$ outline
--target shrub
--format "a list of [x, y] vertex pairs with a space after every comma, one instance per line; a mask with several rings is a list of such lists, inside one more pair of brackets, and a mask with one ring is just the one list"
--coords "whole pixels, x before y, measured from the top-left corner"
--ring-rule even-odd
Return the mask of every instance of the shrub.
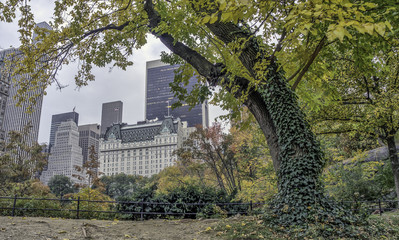
[[[194, 184], [185, 184], [174, 188], [165, 193], [165, 192], [156, 194], [156, 184], [142, 189], [136, 192], [130, 197], [118, 198], [118, 201], [131, 201], [135, 203], [118, 203], [117, 210], [123, 213], [123, 218], [136, 219], [140, 217], [139, 212], [144, 211], [152, 214], [146, 214], [144, 218], [165, 217], [165, 214], [179, 216], [187, 218], [218, 216], [217, 217], [235, 214], [243, 211], [247, 211], [248, 206], [238, 205], [217, 205], [214, 203], [230, 203], [231, 199], [225, 192], [217, 190], [212, 187]], [[144, 201], [144, 204], [138, 203]], [[160, 214], [154, 214], [154, 212]]]

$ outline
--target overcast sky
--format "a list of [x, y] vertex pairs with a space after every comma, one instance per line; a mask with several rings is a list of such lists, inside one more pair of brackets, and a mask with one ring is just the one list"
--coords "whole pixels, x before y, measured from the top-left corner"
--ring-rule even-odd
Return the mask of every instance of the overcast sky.
[[[52, 115], [67, 112], [71, 112], [75, 106], [75, 111], [79, 113], [79, 125], [97, 123], [101, 123], [101, 111], [102, 103], [119, 100], [123, 102], [123, 122], [131, 124], [144, 120], [145, 88], [145, 70], [146, 62], [160, 58], [161, 51], [168, 51], [158, 39], [148, 36], [148, 44], [134, 53], [131, 59], [134, 64], [125, 71], [115, 68], [110, 71], [109, 67], [107, 68], [96, 68], [93, 72], [96, 77], [96, 81], [90, 83], [85, 87], [77, 89], [74, 83], [74, 77], [77, 70], [76, 66], [71, 65], [63, 67], [58, 76], [59, 81], [64, 85], [70, 85], [62, 90], [57, 90], [55, 84], [47, 88], [47, 94], [44, 98], [43, 103], [39, 133], [39, 143], [48, 142]], [[19, 46], [19, 38], [17, 20], [13, 23], [8, 23], [0, 22], [0, 49]], [[36, 22], [50, 21], [51, 19], [54, 3], [48, 0], [36, 0], [31, 2]], [[215, 117], [223, 113], [218, 107], [210, 106], [210, 122], [214, 122]]]

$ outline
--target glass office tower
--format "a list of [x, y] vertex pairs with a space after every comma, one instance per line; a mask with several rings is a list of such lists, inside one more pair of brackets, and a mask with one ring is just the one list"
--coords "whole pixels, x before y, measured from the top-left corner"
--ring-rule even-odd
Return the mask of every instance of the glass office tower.
[[[177, 101], [169, 85], [174, 79], [175, 73], [174, 71], [180, 66], [176, 65], [168, 65], [158, 60], [146, 62], [146, 98], [145, 115], [146, 119], [151, 120], [153, 119], [164, 120], [166, 116], [172, 116], [188, 122], [188, 127], [193, 127], [199, 124], [205, 126], [209, 126], [208, 113], [208, 106], [207, 102], [197, 105], [190, 110], [188, 105], [183, 104], [183, 106], [172, 110], [170, 106]], [[197, 82], [196, 77], [192, 77], [186, 89], [190, 91]]]

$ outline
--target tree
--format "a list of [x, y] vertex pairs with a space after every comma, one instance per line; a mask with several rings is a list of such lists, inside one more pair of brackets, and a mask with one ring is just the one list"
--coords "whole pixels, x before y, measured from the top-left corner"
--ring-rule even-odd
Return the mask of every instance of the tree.
[[[61, 65], [80, 58], [80, 68], [75, 79], [79, 86], [85, 85], [95, 77], [90, 73], [93, 65], [102, 67], [109, 63], [124, 69], [132, 64], [127, 57], [146, 43], [146, 34], [153, 34], [174, 53], [162, 58], [170, 63], [183, 63], [181, 75], [173, 86], [179, 98], [192, 105], [207, 98], [216, 85], [223, 89], [215, 97], [215, 101], [236, 112], [244, 103], [254, 115], [266, 138], [278, 177], [279, 192], [274, 204], [275, 214], [279, 222], [286, 224], [320, 221], [331, 223], [337, 216], [336, 206], [332, 206], [325, 198], [319, 177], [324, 165], [323, 155], [298, 105], [297, 98], [288, 85], [289, 80], [294, 88], [305, 78], [313, 77], [309, 72], [314, 61], [324, 47], [330, 44], [346, 44], [357, 32], [373, 35], [385, 35], [390, 26], [383, 11], [395, 6], [395, 1], [370, 0], [365, 2], [345, 1], [225, 1], [193, 0], [151, 1], [110, 1], [106, 2], [57, 0], [52, 24], [53, 30], [35, 29], [41, 41], [33, 45], [31, 39], [33, 28], [33, 16], [23, 1], [7, 0], [1, 7], [1, 20], [10, 21], [14, 18], [15, 6], [21, 6], [21, 50], [24, 54], [15, 64], [15, 71], [22, 75], [26, 72], [33, 74], [32, 78], [47, 84], [54, 80]], [[180, 88], [194, 73], [203, 77], [199, 81], [207, 84], [200, 84], [189, 94]]]
[[0, 189], [6, 196], [15, 184], [19, 184], [18, 189], [19, 189], [18, 194], [23, 195], [29, 187], [31, 183], [29, 181], [38, 177], [38, 173], [42, 171], [47, 162], [47, 154], [42, 150], [46, 147], [35, 142], [32, 144], [27, 142], [26, 137], [30, 133], [31, 126], [25, 126], [22, 131], [10, 131], [8, 134], [8, 140], [2, 143], [2, 152], [0, 156]]
[[[188, 139], [184, 141], [181, 147], [174, 152], [178, 157], [177, 165], [175, 170], [170, 169], [171, 174], [168, 174], [173, 178], [180, 177], [178, 182], [195, 181], [199, 181], [203, 186], [208, 184], [216, 186], [221, 190], [233, 197], [243, 190], [242, 184], [244, 184], [246, 193], [250, 191], [249, 186], [253, 186], [255, 181], [262, 177], [260, 184], [265, 185], [264, 181], [270, 180], [271, 185], [276, 184], [273, 180], [274, 173], [268, 174], [268, 161], [271, 164], [264, 138], [257, 124], [249, 120], [245, 120], [246, 126], [238, 130], [239, 123], [235, 122], [230, 130], [230, 133], [224, 133], [221, 125], [216, 123], [212, 126], [205, 129], [198, 125], [195, 131], [191, 133]], [[261, 190], [257, 195], [261, 195], [265, 192]], [[243, 116], [244, 119], [250, 116]], [[246, 111], [244, 114], [250, 115]], [[164, 174], [163, 171], [160, 175]]]
[[56, 195], [61, 197], [65, 195], [66, 194], [75, 192], [74, 191], [73, 184], [69, 178], [69, 177], [62, 175], [55, 175], [49, 180], [48, 185], [52, 193]]
[[[196, 126], [196, 130], [192, 133], [190, 135], [189, 139], [184, 142], [181, 148], [177, 150], [175, 154], [177, 155], [181, 164], [187, 167], [192, 167], [204, 163], [209, 170], [210, 170], [220, 189], [233, 196], [241, 189], [241, 181], [238, 168], [238, 162], [233, 153], [231, 146], [233, 140], [231, 135], [224, 134], [220, 125], [218, 124], [205, 129], [200, 126]], [[199, 176], [200, 180], [203, 176]]]
[[99, 166], [98, 155], [93, 144], [89, 148], [89, 159], [81, 166], [74, 166], [77, 171], [81, 173], [77, 175], [72, 175], [75, 177], [80, 180], [81, 183], [77, 186], [82, 188], [86, 187], [93, 188], [91, 187], [100, 188], [97, 190], [102, 191], [104, 186], [104, 185], [100, 180], [100, 175], [104, 173], [98, 171]]
[[265, 139], [263, 134], [252, 114], [245, 108], [241, 115], [241, 121], [231, 121], [230, 135], [233, 137], [231, 148], [238, 164], [238, 169], [241, 181], [241, 190], [235, 198], [246, 202], [255, 201], [253, 202], [269, 201], [276, 194], [277, 188], [276, 175], [273, 168], [273, 165]]
[[103, 176], [99, 179], [104, 186], [105, 191], [104, 189], [105, 194], [111, 197], [111, 198], [126, 197], [134, 193], [137, 189], [142, 188], [145, 183], [142, 176], [128, 175], [122, 173], [120, 174], [109, 176]]
[[[336, 49], [336, 62], [330, 63], [336, 66], [336, 70], [335, 78], [329, 81], [330, 88], [334, 89], [335, 101], [325, 103], [318, 111], [314, 111], [312, 117], [319, 130], [324, 133], [338, 133], [353, 132], [378, 139], [387, 145], [392, 172], [393, 177], [395, 181], [395, 190], [399, 200], [399, 161], [395, 138], [399, 130], [399, 121], [397, 117], [399, 114], [399, 66], [398, 62], [399, 58], [398, 52], [399, 48], [399, 42], [393, 42], [389, 44], [382, 42], [373, 44], [375, 49], [367, 54], [364, 54], [364, 58], [358, 59], [353, 52], [357, 50], [358, 42], [353, 41], [353, 48], [341, 49]], [[364, 41], [363, 38], [358, 41]]]

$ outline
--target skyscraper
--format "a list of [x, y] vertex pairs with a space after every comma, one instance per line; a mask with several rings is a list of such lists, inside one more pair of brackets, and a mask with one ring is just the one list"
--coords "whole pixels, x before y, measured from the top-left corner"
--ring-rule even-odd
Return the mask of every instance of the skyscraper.
[[108, 127], [109, 127], [114, 123], [120, 123], [122, 122], [123, 104], [121, 101], [116, 101], [112, 102], [104, 103], [102, 105], [101, 126], [101, 135], [102, 137], [105, 133]]
[[51, 153], [48, 160], [48, 166], [47, 170], [43, 171], [40, 180], [47, 185], [51, 177], [58, 175], [63, 175], [69, 177], [73, 183], [82, 183], [79, 179], [74, 176], [83, 174], [76, 170], [75, 166], [83, 166], [83, 160], [82, 149], [79, 145], [79, 135], [78, 128], [76, 124], [73, 120], [69, 120], [59, 124], [56, 132], [54, 144], [51, 149]]
[[[11, 49], [0, 50], [0, 140], [7, 140], [7, 133], [11, 131], [22, 131], [25, 126], [30, 126], [30, 132], [25, 139], [28, 144], [32, 144], [38, 140], [39, 129], [44, 89], [39, 86], [33, 90], [28, 91], [23, 94], [28, 99], [34, 98], [36, 102], [32, 103], [28, 101], [22, 102], [20, 106], [16, 106], [18, 100], [14, 98], [17, 96], [20, 89], [20, 85], [19, 81], [25, 78], [24, 80], [31, 80], [31, 76], [16, 75], [12, 77], [11, 76], [12, 69], [8, 69], [5, 65], [6, 58], [15, 57], [23, 57], [21, 51], [15, 48], [9, 48]], [[51, 30], [51, 27], [45, 22], [41, 22], [36, 25], [37, 27]], [[33, 39], [37, 38], [34, 33]]]
[[12, 52], [9, 48], [8, 50], [4, 50], [0, 51], [0, 141], [2, 141], [5, 139], [4, 122], [5, 112], [7, 101], [9, 95], [10, 79], [6, 70], [4, 61], [7, 55], [11, 52]]
[[94, 146], [95, 151], [98, 155], [100, 132], [100, 125], [96, 124], [86, 124], [88, 125], [84, 125], [78, 126], [79, 136], [79, 145], [82, 149], [83, 159], [83, 163], [84, 163], [89, 159], [90, 151], [89, 151], [91, 146]]
[[[25, 137], [28, 144], [32, 144], [38, 140], [38, 136], [40, 121], [43, 97], [43, 89], [37, 88], [33, 91], [28, 91], [24, 94], [27, 99], [34, 97], [36, 100], [34, 104], [29, 102], [29, 101], [22, 102], [20, 106], [16, 106], [19, 100], [15, 99], [20, 88], [18, 81], [22, 77], [18, 75], [11, 77], [11, 70], [5, 68], [4, 62], [8, 56], [20, 54], [20, 50], [12, 48], [0, 51], [1, 78], [0, 81], [1, 85], [0, 96], [1, 97], [0, 102], [1, 109], [0, 110], [0, 136], [3, 140], [7, 140], [7, 133], [11, 131], [22, 131], [25, 126], [31, 126], [30, 132], [28, 136]], [[30, 106], [31, 103], [31, 112], [27, 112]], [[15, 77], [15, 81], [11, 80]]]
[[[189, 111], [190, 106], [184, 105], [178, 108], [172, 110], [170, 106], [177, 100], [171, 90], [169, 84], [174, 81], [175, 71], [180, 65], [168, 65], [158, 60], [146, 62], [146, 88], [145, 117], [149, 120], [156, 119], [161, 120], [165, 119], [165, 116], [172, 116], [175, 118], [179, 118], [183, 121], [187, 121], [188, 127], [192, 127], [198, 124], [205, 126], [209, 126], [208, 113], [208, 106], [207, 102], [197, 105], [190, 110]], [[189, 82], [186, 90], [191, 91], [194, 86], [197, 82], [196, 77], [192, 77]]]
[[58, 114], [52, 116], [51, 127], [50, 133], [49, 146], [51, 152], [51, 147], [53, 146], [55, 142], [55, 138], [58, 127], [60, 126], [62, 122], [67, 122], [65, 121], [72, 120], [77, 126], [78, 124], [79, 114], [76, 112], [75, 111], [71, 112]]

